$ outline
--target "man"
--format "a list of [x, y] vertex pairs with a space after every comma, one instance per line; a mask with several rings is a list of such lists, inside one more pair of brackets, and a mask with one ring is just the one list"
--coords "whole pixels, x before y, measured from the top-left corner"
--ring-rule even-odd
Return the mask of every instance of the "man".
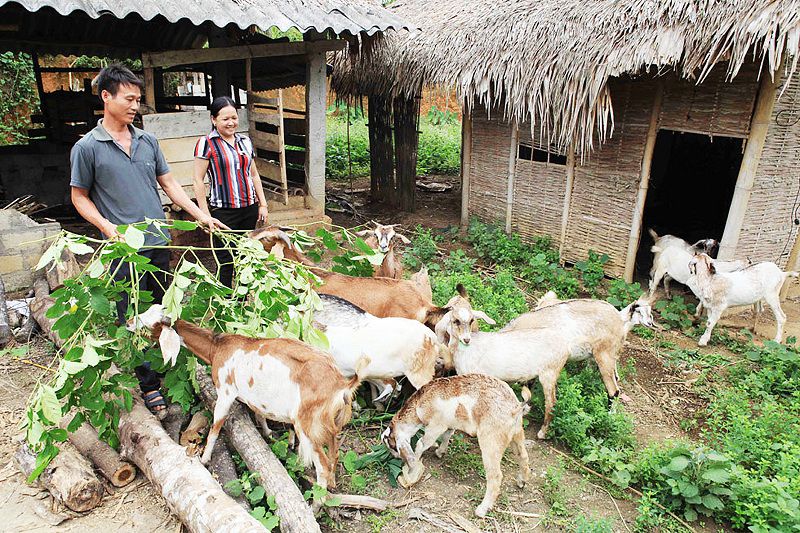
[[[172, 176], [156, 138], [150, 134], [131, 125], [139, 109], [143, 84], [130, 70], [120, 65], [112, 65], [102, 70], [96, 80], [98, 94], [104, 105], [103, 117], [96, 127], [75, 144], [71, 153], [71, 198], [73, 204], [82, 217], [99, 229], [107, 239], [120, 239], [116, 225], [140, 222], [146, 218], [163, 219], [164, 215], [157, 187], [159, 185], [171, 200], [210, 230], [216, 227], [227, 228], [217, 220], [201, 211]], [[166, 406], [159, 389], [159, 376], [146, 365], [135, 369], [146, 404], [152, 412], [163, 411]], [[167, 235], [160, 234], [151, 226], [140, 254], [149, 258], [153, 265], [164, 271], [169, 270], [169, 250], [148, 248], [168, 243]], [[146, 273], [141, 278], [140, 289], [152, 291], [155, 301], [160, 302], [167, 282], [164, 273]], [[127, 297], [116, 304], [119, 321], [124, 322], [128, 304]], [[130, 273], [127, 268], [121, 268], [116, 276], [118, 280], [128, 279]]]

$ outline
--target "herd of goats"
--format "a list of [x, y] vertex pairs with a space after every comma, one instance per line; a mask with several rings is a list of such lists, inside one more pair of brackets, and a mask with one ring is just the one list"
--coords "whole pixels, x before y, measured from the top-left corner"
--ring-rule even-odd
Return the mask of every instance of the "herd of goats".
[[[521, 488], [530, 476], [523, 426], [530, 391], [523, 386], [521, 403], [507, 383], [527, 383], [538, 377], [544, 392], [545, 412], [538, 438], [545, 438], [556, 399], [556, 381], [567, 361], [594, 358], [610, 399], [628, 400], [618, 387], [617, 360], [628, 333], [634, 325], [654, 327], [650, 301], [662, 278], [668, 294], [670, 278], [689, 286], [708, 313], [708, 324], [699, 344], [706, 345], [715, 324], [727, 307], [768, 302], [778, 322], [776, 340], [780, 342], [786, 317], [780, 306], [779, 292], [787, 276], [798, 277], [770, 262], [748, 265], [711, 259], [716, 240], [702, 240], [692, 245], [674, 236], [651, 234], [655, 242], [649, 293], [620, 311], [605, 301], [593, 299], [560, 300], [551, 291], [538, 301], [535, 311], [520, 315], [497, 332], [477, 332], [477, 319], [495, 324], [488, 315], [472, 307], [463, 285], [444, 307], [435, 306], [426, 269], [405, 280], [394, 252], [395, 227], [376, 225], [367, 242], [387, 255], [376, 277], [357, 278], [321, 269], [301, 253], [282, 229], [267, 226], [250, 234], [275, 256], [307, 265], [320, 280], [321, 310], [314, 312], [314, 325], [327, 335], [330, 348], [327, 352], [294, 339], [261, 339], [217, 333], [182, 320], [171, 321], [157, 304], [128, 322], [131, 331], [146, 327], [159, 342], [164, 359], [173, 361], [182, 345], [210, 366], [218, 397], [202, 462], [207, 464], [229, 410], [237, 399], [248, 405], [261, 422], [265, 435], [270, 434], [267, 419], [292, 425], [297, 440], [298, 454], [305, 467], [313, 465], [319, 486], [334, 487], [342, 427], [351, 420], [353, 393], [363, 380], [375, 387], [376, 400], [383, 400], [397, 388], [396, 378], [404, 376], [417, 391], [407, 399], [380, 437], [390, 451], [405, 462], [398, 480], [406, 488], [418, 482], [425, 470], [420, 457], [442, 437], [435, 454], [442, 458], [456, 429], [478, 439], [487, 480], [485, 496], [474, 512], [483, 518], [499, 497], [502, 479], [501, 458], [510, 444], [519, 465], [517, 483]], [[420, 429], [425, 431], [412, 449], [411, 441]], [[455, 376], [435, 378], [437, 374], [454, 372]]]

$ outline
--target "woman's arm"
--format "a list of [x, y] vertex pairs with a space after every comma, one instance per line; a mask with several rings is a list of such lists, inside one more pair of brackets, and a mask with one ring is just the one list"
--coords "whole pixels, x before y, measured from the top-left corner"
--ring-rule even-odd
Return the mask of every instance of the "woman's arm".
[[204, 178], [207, 173], [209, 165], [209, 160], [198, 157], [196, 157], [194, 161], [193, 184], [196, 201], [199, 207], [204, 213], [209, 214], [210, 213], [206, 199], [206, 190], [204, 182]]
[[267, 202], [263, 188], [263, 185], [254, 160], [252, 161], [250, 174], [254, 185], [259, 205], [258, 222], [267, 223], [268, 215], [268, 209]]

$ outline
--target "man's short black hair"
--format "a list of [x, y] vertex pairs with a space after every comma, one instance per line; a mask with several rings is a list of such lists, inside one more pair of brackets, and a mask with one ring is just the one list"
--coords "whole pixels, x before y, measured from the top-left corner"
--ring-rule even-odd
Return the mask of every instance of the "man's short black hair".
[[97, 90], [98, 96], [102, 97], [102, 91], [106, 90], [114, 97], [118, 91], [120, 85], [132, 85], [137, 87], [142, 91], [144, 88], [144, 82], [138, 77], [128, 68], [120, 64], [112, 64], [102, 69], [96, 79]]

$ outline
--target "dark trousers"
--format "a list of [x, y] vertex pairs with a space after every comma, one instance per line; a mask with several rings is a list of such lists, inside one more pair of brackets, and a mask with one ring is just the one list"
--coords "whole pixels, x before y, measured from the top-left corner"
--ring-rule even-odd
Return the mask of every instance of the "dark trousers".
[[[221, 222], [233, 230], [253, 230], [257, 224], [259, 204], [254, 204], [250, 206], [242, 208], [212, 208], [210, 214]], [[233, 259], [231, 253], [226, 250], [216, 250], [216, 254], [217, 258], [220, 263], [220, 281], [228, 287], [232, 287], [233, 269]], [[213, 241], [215, 249], [225, 245], [220, 240], [214, 237]]]
[[[140, 279], [139, 289], [151, 291], [155, 303], [161, 303], [168, 282], [166, 273], [169, 269], [170, 255], [169, 250], [156, 249], [141, 250], [138, 254], [150, 258], [150, 263], [162, 271], [156, 272], [145, 272]], [[151, 369], [148, 362], [135, 368], [135, 373], [139, 381], [142, 392], [145, 393], [160, 389], [160, 376]], [[122, 299], [116, 303], [118, 319], [124, 325], [129, 304], [128, 294], [124, 293]], [[131, 271], [128, 265], [124, 263], [115, 276], [116, 281], [130, 280]], [[116, 268], [117, 264], [113, 264], [112, 271]]]

